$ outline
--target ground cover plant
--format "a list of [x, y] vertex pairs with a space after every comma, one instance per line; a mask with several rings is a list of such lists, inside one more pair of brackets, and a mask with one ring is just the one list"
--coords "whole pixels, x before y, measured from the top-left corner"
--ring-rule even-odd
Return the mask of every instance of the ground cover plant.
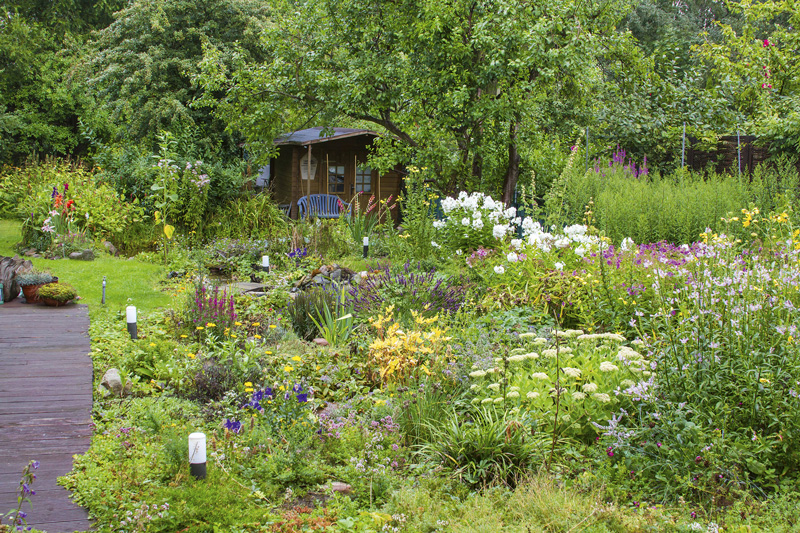
[[[398, 228], [381, 221], [370, 230], [377, 241], [384, 240], [381, 258], [363, 260], [346, 222], [303, 222], [264, 239], [220, 238], [204, 241], [184, 228], [171, 235], [166, 265], [163, 250], [141, 253], [134, 261], [102, 254], [93, 262], [33, 258], [35, 266], [74, 284], [90, 311], [95, 383], [94, 436], [89, 452], [77, 458], [73, 472], [61, 479], [104, 531], [605, 531], [790, 530], [797, 521], [797, 393], [800, 381], [795, 314], [800, 302], [797, 270], [800, 236], [790, 202], [768, 211], [748, 202], [688, 243], [646, 242], [606, 235], [590, 200], [571, 224], [552, 224], [503, 207], [488, 194], [465, 193], [443, 198], [437, 221], [431, 189], [420, 188], [415, 223]], [[326, 252], [359, 271], [359, 284], [300, 288], [296, 282], [331, 261]], [[196, 430], [208, 435], [208, 478], [196, 481], [189, 473], [186, 437]], [[265, 292], [257, 298], [237, 293], [230, 281], [263, 279]], [[139, 307], [139, 339], [129, 338], [122, 309], [130, 303]], [[121, 393], [98, 385], [109, 368], [117, 368], [122, 382]], [[3, 222], [3, 242], [8, 251], [22, 233], [20, 224]], [[404, 242], [429, 238], [429, 255], [420, 259]], [[262, 253], [273, 257], [269, 274], [257, 268]], [[99, 305], [103, 275], [107, 277], [107, 305]]]

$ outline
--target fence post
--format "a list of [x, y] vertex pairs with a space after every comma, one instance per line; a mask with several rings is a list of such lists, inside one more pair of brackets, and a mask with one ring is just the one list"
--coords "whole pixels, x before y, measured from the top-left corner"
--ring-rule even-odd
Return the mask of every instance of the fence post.
[[585, 167], [585, 171], [588, 172], [589, 160], [589, 129], [587, 125], [586, 130], [586, 146]]
[[685, 165], [685, 146], [686, 128], [686, 124], [684, 120], [683, 125], [682, 142], [681, 163], [681, 168], [683, 169]]
[[737, 154], [738, 174], [740, 180], [741, 178], [741, 153], [740, 136], [740, 132], [737, 128]]

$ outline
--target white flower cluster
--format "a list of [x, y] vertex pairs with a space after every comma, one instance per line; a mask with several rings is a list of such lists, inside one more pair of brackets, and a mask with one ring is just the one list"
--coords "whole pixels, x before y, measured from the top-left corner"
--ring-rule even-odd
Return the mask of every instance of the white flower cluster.
[[[584, 257], [598, 248], [601, 241], [599, 237], [587, 234], [587, 226], [577, 224], [565, 227], [562, 234], [556, 234], [545, 231], [539, 222], [535, 221], [528, 217], [522, 221], [522, 233], [528, 244], [536, 247], [544, 252], [550, 252], [556, 249], [572, 248], [576, 255]], [[551, 230], [555, 230], [554, 226]]]
[[608, 361], [605, 361], [601, 362], [600, 367], [599, 367], [601, 372], [613, 372], [618, 370], [618, 366], [617, 366], [612, 363]]
[[548, 349], [542, 351], [542, 355], [547, 358], [554, 358], [558, 355], [567, 357], [571, 357], [573, 351], [571, 347], [567, 346], [565, 347], [561, 347], [558, 351], [558, 353], [556, 349]]
[[495, 201], [492, 197], [479, 192], [475, 192], [471, 194], [461, 191], [457, 197], [448, 197], [443, 199], [441, 203], [442, 210], [448, 219], [434, 222], [434, 227], [438, 230], [445, 229], [448, 225], [459, 226], [461, 231], [471, 229], [478, 232], [487, 227], [492, 227], [492, 234], [495, 239], [502, 239], [507, 235], [515, 232], [516, 226], [521, 223], [521, 219], [517, 216], [515, 207], [504, 208], [503, 202]]
[[626, 340], [624, 336], [616, 333], [599, 333], [595, 334], [584, 334], [577, 337], [577, 341], [594, 341], [601, 340], [599, 341], [619, 342], [623, 342]]

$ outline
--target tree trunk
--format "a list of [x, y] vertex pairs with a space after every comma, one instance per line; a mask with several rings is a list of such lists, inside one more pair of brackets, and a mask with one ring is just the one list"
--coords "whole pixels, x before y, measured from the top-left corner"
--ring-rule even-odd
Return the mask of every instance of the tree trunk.
[[510, 206], [514, 196], [514, 192], [518, 181], [520, 157], [517, 148], [517, 133], [518, 121], [514, 120], [510, 127], [510, 133], [508, 149], [508, 166], [503, 185], [502, 200], [506, 207]]

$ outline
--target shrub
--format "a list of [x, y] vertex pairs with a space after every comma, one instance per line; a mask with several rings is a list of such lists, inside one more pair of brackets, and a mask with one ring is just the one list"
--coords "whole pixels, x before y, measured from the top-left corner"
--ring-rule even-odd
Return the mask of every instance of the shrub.
[[736, 176], [678, 170], [671, 175], [663, 176], [656, 172], [644, 172], [626, 158], [625, 151], [618, 151], [607, 166], [597, 161], [594, 168], [584, 173], [569, 165], [547, 196], [545, 204], [549, 219], [555, 224], [573, 224], [581, 222], [587, 213], [587, 206], [591, 206], [589, 215], [594, 218], [594, 224], [617, 244], [627, 237], [641, 243], [664, 241], [678, 244], [693, 242], [707, 227], [719, 231], [724, 225], [722, 218], [729, 213], [736, 213], [751, 204], [765, 212], [775, 208], [783, 202], [796, 200], [800, 181], [797, 170], [788, 159], [779, 160], [774, 166], [760, 165], [751, 177], [742, 179]]
[[419, 447], [419, 453], [430, 460], [440, 463], [469, 485], [473, 487], [483, 487], [495, 483], [501, 483], [514, 487], [544, 455], [545, 440], [531, 437], [526, 427], [513, 417], [490, 406], [479, 408], [465, 416], [453, 410], [443, 424], [430, 427], [431, 441]]
[[334, 295], [322, 289], [311, 289], [299, 293], [290, 304], [286, 308], [287, 313], [292, 324], [292, 328], [297, 336], [306, 340], [313, 340], [319, 333], [319, 329], [316, 323], [312, 317], [318, 316], [319, 310], [335, 308], [336, 304]]
[[78, 294], [76, 290], [72, 285], [65, 283], [48, 283], [39, 288], [38, 293], [39, 298], [44, 299], [51, 299], [60, 302], [68, 302], [76, 298]]
[[264, 239], [268, 238], [285, 237], [288, 231], [288, 223], [282, 212], [272, 200], [268, 194], [246, 195], [233, 198], [218, 207], [203, 230], [206, 237], [215, 238]]
[[446, 219], [432, 223], [437, 230], [435, 238], [438, 242], [435, 245], [443, 245], [449, 252], [473, 250], [480, 247], [495, 248], [506, 236], [516, 232], [516, 209], [512, 207], [506, 209], [502, 203], [494, 200], [489, 196], [479, 192], [468, 194], [462, 191], [456, 198], [444, 198], [441, 203], [441, 207]]
[[66, 243], [82, 241], [75, 246], [85, 247], [89, 236], [106, 239], [117, 235], [128, 229], [128, 224], [134, 224], [142, 220], [143, 212], [136, 202], [128, 203], [108, 185], [98, 180], [96, 176], [79, 167], [70, 166], [65, 161], [49, 165], [34, 166], [30, 170], [22, 169], [6, 178], [23, 179], [29, 174], [30, 184], [25, 191], [18, 190], [20, 196], [16, 210], [16, 217], [23, 221], [23, 245], [45, 250], [55, 241]]
[[385, 311], [376, 318], [369, 318], [370, 325], [376, 330], [377, 337], [369, 346], [369, 364], [378, 369], [378, 381], [385, 383], [397, 382], [406, 383], [414, 377], [419, 378], [423, 373], [429, 375], [439, 367], [444, 367], [443, 346], [451, 337], [446, 337], [446, 330], [432, 325], [438, 323], [438, 315], [427, 318], [412, 310], [413, 325], [401, 331], [399, 322], [394, 322], [393, 306], [389, 306]]
[[350, 296], [354, 311], [360, 315], [366, 316], [388, 305], [394, 306], [394, 312], [398, 320], [408, 322], [412, 320], [411, 311], [419, 312], [427, 316], [442, 313], [450, 314], [461, 308], [473, 286], [466, 278], [453, 276], [445, 277], [438, 275], [433, 267], [425, 271], [418, 262], [415, 266], [409, 261], [398, 272], [394, 273], [388, 264], [373, 271], [359, 286], [350, 289]]
[[33, 271], [29, 272], [16, 274], [15, 280], [20, 286], [37, 285], [47, 284], [52, 282], [54, 278], [51, 274], [44, 272]]
[[224, 272], [230, 275], [239, 272], [249, 272], [252, 264], [260, 264], [262, 255], [266, 253], [269, 248], [269, 242], [265, 240], [254, 240], [243, 238], [221, 238], [213, 241], [204, 247], [202, 255], [206, 267], [213, 266], [221, 268]]

